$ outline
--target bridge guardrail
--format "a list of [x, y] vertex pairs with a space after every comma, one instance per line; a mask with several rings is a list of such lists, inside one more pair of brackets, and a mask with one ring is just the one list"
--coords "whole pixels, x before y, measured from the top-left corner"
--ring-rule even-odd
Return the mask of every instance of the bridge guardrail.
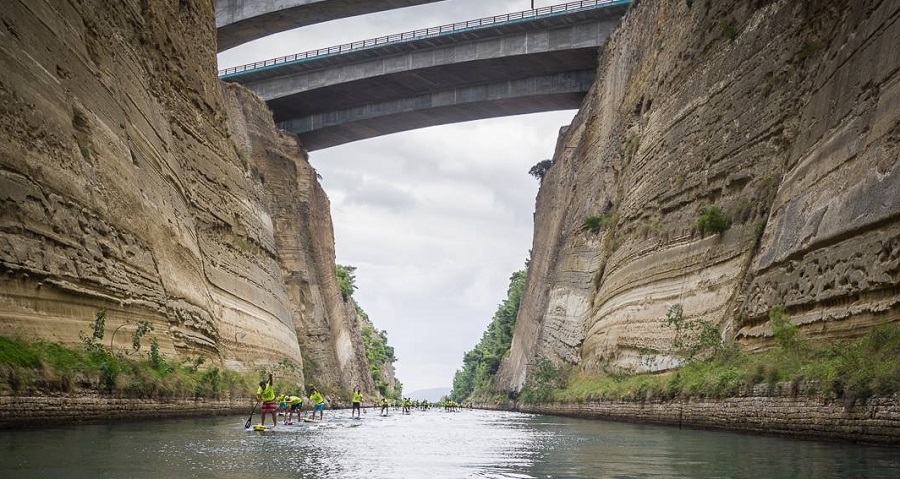
[[564, 14], [621, 4], [629, 3], [633, 0], [583, 0], [495, 16], [427, 28], [338, 45], [228, 68], [218, 71], [218, 77], [224, 78], [252, 71], [290, 63], [294, 63], [391, 44], [434, 37], [469, 30]]

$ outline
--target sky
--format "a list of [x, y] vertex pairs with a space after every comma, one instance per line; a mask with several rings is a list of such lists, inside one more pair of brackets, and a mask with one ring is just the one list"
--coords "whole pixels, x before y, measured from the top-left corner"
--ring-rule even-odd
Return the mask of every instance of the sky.
[[[568, 110], [437, 126], [375, 138], [310, 152], [310, 163], [322, 177], [321, 182], [331, 202], [338, 264], [356, 266], [356, 299], [378, 329], [385, 330], [397, 356], [396, 374], [407, 393], [426, 388], [451, 387], [454, 373], [461, 367], [463, 355], [477, 344], [500, 303], [505, 299], [510, 275], [523, 267], [532, 244], [534, 201], [540, 183], [527, 172], [535, 163], [552, 157], [560, 127], [568, 125], [576, 111]], [[394, 33], [530, 9], [532, 0], [446, 0], [436, 3], [312, 25], [254, 41], [219, 54], [219, 69]], [[536, 0], [535, 8], [563, 2]]]

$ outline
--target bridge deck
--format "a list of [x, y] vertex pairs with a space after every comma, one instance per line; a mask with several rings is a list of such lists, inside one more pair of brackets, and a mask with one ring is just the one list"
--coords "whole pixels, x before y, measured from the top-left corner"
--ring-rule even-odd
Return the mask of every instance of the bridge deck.
[[272, 75], [271, 70], [277, 69], [278, 75], [329, 67], [339, 63], [343, 64], [377, 57], [404, 53], [412, 50], [432, 48], [469, 41], [477, 41], [517, 33], [549, 30], [596, 19], [618, 19], [624, 14], [632, 0], [584, 0], [575, 2], [473, 20], [412, 31], [324, 48], [228, 68], [219, 71], [220, 78], [243, 83], [250, 83]]
[[266, 100], [281, 128], [298, 134], [309, 151], [385, 134], [433, 125], [533, 112], [577, 108], [592, 84], [599, 50], [626, 12], [631, 0], [584, 0], [541, 9], [394, 35], [255, 63], [223, 71], [223, 80], [242, 83]]

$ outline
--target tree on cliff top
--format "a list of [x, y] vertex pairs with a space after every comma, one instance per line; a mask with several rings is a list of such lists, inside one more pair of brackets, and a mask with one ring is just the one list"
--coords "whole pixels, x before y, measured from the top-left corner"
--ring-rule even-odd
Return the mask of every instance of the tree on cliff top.
[[350, 299], [357, 288], [355, 284], [355, 274], [356, 267], [337, 264], [336, 267], [336, 276], [338, 285], [342, 296], [345, 301]]
[[542, 181], [546, 173], [552, 165], [552, 161], [549, 159], [545, 159], [532, 166], [530, 170], [529, 169], [529, 174]]

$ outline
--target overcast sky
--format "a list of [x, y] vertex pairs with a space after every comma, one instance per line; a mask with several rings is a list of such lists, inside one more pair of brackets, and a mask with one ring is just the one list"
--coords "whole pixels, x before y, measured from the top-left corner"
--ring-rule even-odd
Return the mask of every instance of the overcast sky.
[[[527, 173], [532, 165], [552, 156], [560, 126], [568, 125], [576, 111], [570, 110], [446, 125], [385, 136], [312, 152], [310, 158], [331, 201], [338, 263], [358, 267], [355, 298], [379, 329], [385, 330], [398, 358], [395, 369], [406, 393], [428, 388], [452, 386], [453, 373], [461, 366], [463, 354], [477, 343], [501, 301], [505, 298], [510, 274], [523, 267], [532, 241], [534, 202], [539, 183]], [[295, 53], [395, 33], [528, 9], [531, 0], [447, 0], [437, 3], [310, 26], [261, 39], [219, 54], [219, 69]], [[536, 0], [536, 8], [563, 2]]]

